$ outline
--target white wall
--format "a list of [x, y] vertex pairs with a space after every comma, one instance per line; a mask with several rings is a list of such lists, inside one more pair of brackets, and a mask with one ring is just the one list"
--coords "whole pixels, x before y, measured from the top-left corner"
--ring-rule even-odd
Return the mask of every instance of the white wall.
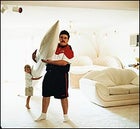
[[[70, 44], [71, 44], [76, 56], [87, 55], [93, 58], [97, 56], [97, 50], [100, 55], [108, 54], [112, 54], [117, 55], [128, 58], [130, 56], [129, 49], [129, 36], [134, 33], [138, 33], [139, 24], [138, 11], [116, 11], [110, 10], [112, 11], [90, 9], [58, 8], [39, 7], [35, 6], [31, 7], [30, 6], [24, 7], [23, 5], [23, 12], [21, 13], [12, 12], [10, 9], [5, 12], [1, 15], [1, 57], [2, 81], [24, 81], [24, 72], [23, 68], [26, 63], [32, 64], [34, 63], [31, 58], [31, 55], [34, 50], [39, 47], [41, 41], [43, 37], [49, 28], [58, 20], [60, 20], [60, 29], [66, 29], [71, 32]], [[73, 25], [70, 31], [70, 21], [72, 21]]]

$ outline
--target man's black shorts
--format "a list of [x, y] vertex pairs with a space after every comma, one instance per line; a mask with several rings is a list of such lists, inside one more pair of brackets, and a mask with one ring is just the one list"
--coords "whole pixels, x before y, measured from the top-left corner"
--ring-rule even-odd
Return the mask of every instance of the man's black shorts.
[[54, 64], [52, 68], [52, 65], [49, 69], [49, 67], [46, 68], [47, 71], [45, 75], [43, 80], [42, 93], [43, 97], [47, 97], [54, 96], [56, 98], [60, 99], [68, 97], [68, 73], [70, 65], [65, 66], [61, 66], [59, 70], [59, 66], [55, 66], [58, 68], [55, 68]]

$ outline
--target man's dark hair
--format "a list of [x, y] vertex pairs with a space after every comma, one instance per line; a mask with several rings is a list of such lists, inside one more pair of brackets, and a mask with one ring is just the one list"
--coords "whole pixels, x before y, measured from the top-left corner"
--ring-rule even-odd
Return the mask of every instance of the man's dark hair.
[[69, 40], [70, 37], [70, 33], [69, 35], [68, 31], [64, 30], [62, 30], [59, 35], [59, 36], [63, 34], [67, 35]]

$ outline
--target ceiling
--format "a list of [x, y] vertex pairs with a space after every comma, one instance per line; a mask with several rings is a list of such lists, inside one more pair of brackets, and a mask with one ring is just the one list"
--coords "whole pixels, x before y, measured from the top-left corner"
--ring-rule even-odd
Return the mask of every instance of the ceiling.
[[[62, 27], [63, 25], [65, 27], [69, 26], [72, 28], [76, 28], [76, 30], [80, 29], [97, 30], [110, 27], [113, 26], [117, 27], [121, 25], [123, 26], [127, 23], [128, 23], [130, 27], [130, 23], [132, 23], [131, 27], [134, 24], [139, 25], [139, 1], [1, 1], [1, 5], [8, 5], [9, 9], [4, 13], [0, 16], [2, 16], [3, 26], [8, 27], [16, 27], [14, 26], [26, 27], [24, 26], [35, 28], [33, 27], [44, 28], [54, 23], [55, 21], [59, 19]], [[10, 5], [12, 9], [12, 5], [22, 6], [20, 7], [24, 6], [24, 13], [17, 15], [19, 14], [13, 13], [10, 9]], [[58, 7], [63, 7], [61, 8]]]
[[139, 1], [1, 1], [1, 4], [14, 5], [21, 5], [36, 6], [40, 6], [57, 7], [65, 7], [80, 8], [84, 8], [101, 9], [107, 9], [124, 10], [129, 10], [134, 11], [139, 10]]

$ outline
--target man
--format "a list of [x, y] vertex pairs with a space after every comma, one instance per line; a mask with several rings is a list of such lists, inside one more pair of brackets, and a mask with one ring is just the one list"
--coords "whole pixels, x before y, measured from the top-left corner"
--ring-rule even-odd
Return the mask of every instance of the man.
[[[65, 121], [69, 120], [68, 115], [68, 77], [68, 73], [70, 68], [70, 64], [74, 55], [74, 53], [70, 45], [68, 45], [68, 42], [70, 37], [69, 33], [65, 30], [62, 30], [59, 35], [59, 42], [56, 50], [54, 54], [51, 58], [52, 59], [42, 59], [41, 58], [42, 62], [46, 63], [46, 73], [43, 80], [42, 87], [42, 97], [43, 95], [42, 102], [42, 112], [40, 116], [36, 121], [38, 121], [46, 119], [46, 115], [47, 111], [50, 101], [50, 97], [53, 96], [55, 97], [53, 98], [61, 99], [61, 103], [63, 111], [64, 121]], [[32, 59], [36, 62], [36, 50], [32, 55]]]

